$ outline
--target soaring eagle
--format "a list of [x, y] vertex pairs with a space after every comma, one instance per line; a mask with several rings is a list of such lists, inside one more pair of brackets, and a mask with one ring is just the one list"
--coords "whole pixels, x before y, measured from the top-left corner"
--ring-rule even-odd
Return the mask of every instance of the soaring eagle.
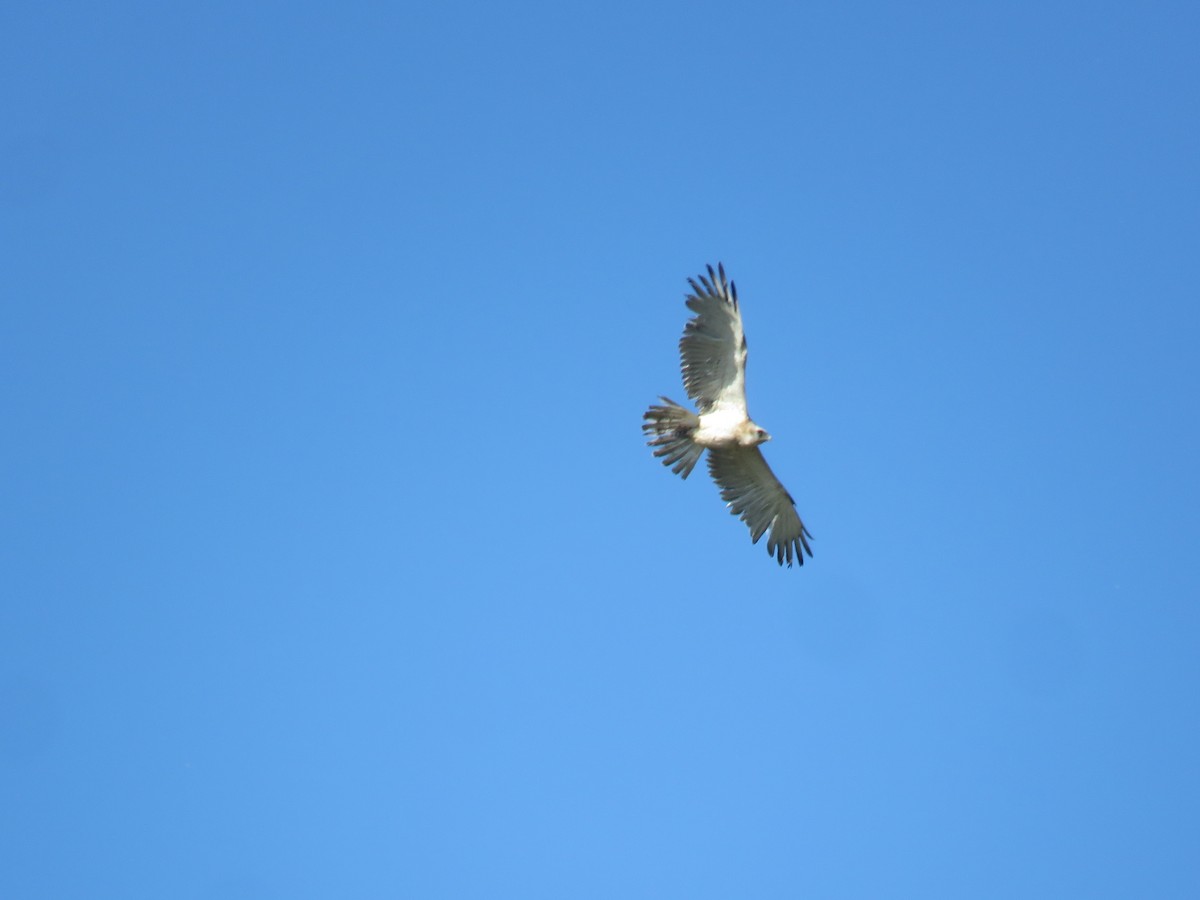
[[739, 516], [749, 527], [754, 544], [768, 531], [767, 551], [782, 565], [803, 564], [805, 551], [811, 557], [808, 532], [795, 509], [794, 500], [769, 467], [758, 445], [772, 439], [768, 433], [749, 418], [745, 393], [745, 370], [747, 350], [735, 284], [727, 281], [722, 264], [716, 270], [707, 265], [708, 277], [687, 280], [692, 290], [685, 303], [696, 315], [687, 322], [679, 345], [684, 386], [689, 397], [698, 405], [698, 414], [664, 397], [659, 398], [667, 405], [652, 405], [644, 415], [643, 431], [655, 438], [649, 442], [655, 456], [686, 480], [706, 448], [708, 468], [732, 514]]

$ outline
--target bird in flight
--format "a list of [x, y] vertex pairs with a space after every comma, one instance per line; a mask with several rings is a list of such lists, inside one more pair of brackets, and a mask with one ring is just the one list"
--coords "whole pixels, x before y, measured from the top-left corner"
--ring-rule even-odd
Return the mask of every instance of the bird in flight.
[[683, 381], [687, 394], [698, 406], [698, 414], [662, 396], [663, 405], [652, 405], [643, 416], [643, 429], [655, 456], [686, 480], [705, 450], [709, 471], [730, 511], [749, 526], [753, 544], [768, 532], [767, 550], [781, 565], [804, 564], [804, 553], [813, 556], [807, 540], [811, 537], [795, 509], [794, 500], [771, 470], [758, 446], [772, 437], [749, 417], [745, 392], [747, 348], [736, 289], [719, 263], [717, 270], [707, 265], [708, 275], [688, 280], [692, 290], [685, 304], [696, 315], [687, 322], [679, 344]]

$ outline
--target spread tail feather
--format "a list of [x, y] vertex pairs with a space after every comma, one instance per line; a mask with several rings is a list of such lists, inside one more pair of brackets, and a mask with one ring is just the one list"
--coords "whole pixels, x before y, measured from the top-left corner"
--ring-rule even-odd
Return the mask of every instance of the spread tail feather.
[[702, 455], [704, 448], [694, 443], [692, 437], [699, 425], [699, 419], [694, 413], [665, 397], [660, 397], [666, 406], [652, 405], [644, 415], [643, 431], [648, 435], [655, 435], [656, 439], [649, 441], [648, 445], [657, 448], [653, 452], [654, 456], [660, 458], [664, 465], [671, 467], [673, 472], [686, 479]]

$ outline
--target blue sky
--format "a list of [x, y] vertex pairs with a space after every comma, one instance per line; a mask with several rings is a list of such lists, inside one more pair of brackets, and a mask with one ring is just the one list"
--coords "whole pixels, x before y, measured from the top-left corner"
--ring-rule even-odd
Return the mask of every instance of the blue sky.
[[[1046, 4], [9, 4], [0, 13], [0, 404], [6, 425], [0, 455], [0, 895], [24, 898], [1196, 897], [1200, 890], [1200, 655], [1198, 343], [1200, 336], [1200, 14], [1194, 4]], [[750, 411], [775, 436], [766, 453], [816, 538], [808, 565], [781, 571], [728, 513], [702, 471], [684, 483], [653, 461], [639, 431], [641, 411], [660, 393], [682, 399], [676, 355], [686, 278], [721, 259], [738, 285], [750, 341]]]

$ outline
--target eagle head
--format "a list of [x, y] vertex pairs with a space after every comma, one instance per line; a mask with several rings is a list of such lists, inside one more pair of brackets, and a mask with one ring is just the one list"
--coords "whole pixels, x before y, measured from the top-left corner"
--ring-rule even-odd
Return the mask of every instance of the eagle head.
[[770, 434], [752, 421], [746, 420], [739, 429], [737, 437], [738, 444], [745, 447], [752, 447], [771, 440]]

